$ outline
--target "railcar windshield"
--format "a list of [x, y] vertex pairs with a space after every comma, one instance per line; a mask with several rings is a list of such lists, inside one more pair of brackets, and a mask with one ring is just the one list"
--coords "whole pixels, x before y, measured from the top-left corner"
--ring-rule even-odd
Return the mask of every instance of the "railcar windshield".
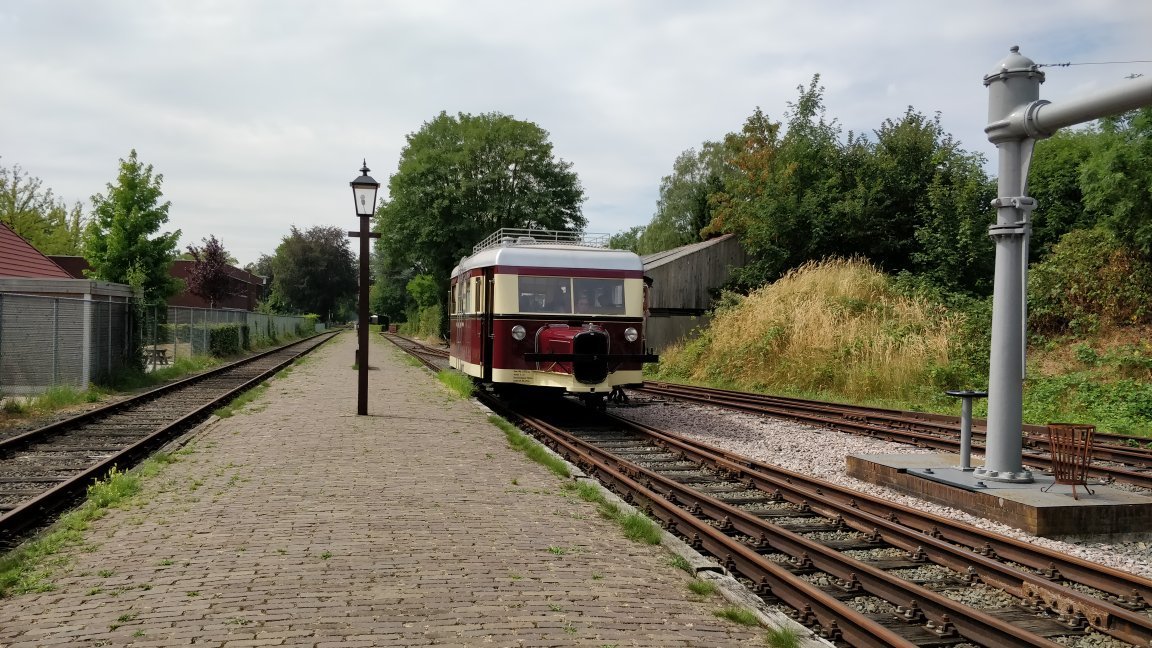
[[555, 277], [519, 276], [518, 281], [519, 307], [521, 312], [560, 313], [598, 315], [621, 314], [625, 313], [624, 279], [602, 279]]

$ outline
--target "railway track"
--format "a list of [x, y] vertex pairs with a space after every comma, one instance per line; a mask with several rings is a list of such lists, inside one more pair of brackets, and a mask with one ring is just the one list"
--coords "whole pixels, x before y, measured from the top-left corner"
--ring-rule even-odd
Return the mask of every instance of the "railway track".
[[336, 335], [322, 334], [148, 391], [125, 400], [0, 441], [0, 545], [11, 545], [24, 533], [45, 523], [54, 512], [83, 495], [90, 484], [104, 477], [114, 468], [125, 469], [145, 458], [166, 442], [204, 420], [215, 410], [239, 394], [267, 379], [277, 371]]
[[1053, 646], [1099, 633], [1133, 645], [1152, 645], [1152, 621], [1145, 602], [1152, 596], [1152, 581], [1033, 546], [745, 458], [665, 432], [574, 406], [522, 404], [511, 405], [482, 396], [494, 409], [532, 431], [548, 445], [740, 576], [769, 602], [783, 603], [797, 620], [818, 629], [825, 638], [852, 646]]
[[427, 345], [415, 340], [397, 335], [381, 332], [381, 336], [388, 340], [417, 359], [428, 368], [434, 371], [440, 371], [448, 368], [448, 357], [449, 353], [447, 349]]
[[[795, 420], [845, 432], [952, 452], [959, 452], [959, 421], [957, 417], [855, 406], [658, 382], [646, 382], [644, 386], [633, 391], [650, 396], [706, 404], [734, 410]], [[1142, 446], [1152, 440], [1122, 435], [1097, 434], [1093, 452], [1094, 462], [1090, 468], [1090, 474], [1108, 481], [1121, 482], [1152, 489], [1152, 451]], [[1051, 470], [1051, 463], [1046, 427], [1029, 425], [1024, 428], [1023, 459], [1025, 464], [1043, 470]], [[973, 451], [984, 451], [985, 431], [981, 422], [973, 426]]]
[[[770, 603], [782, 605], [795, 618], [837, 644], [857, 646], [966, 646], [1152, 645], [1152, 581], [989, 532], [731, 453], [719, 448], [562, 401], [507, 403], [482, 392], [480, 398], [697, 548], [709, 554]], [[425, 355], [443, 357], [442, 351], [423, 348]]]

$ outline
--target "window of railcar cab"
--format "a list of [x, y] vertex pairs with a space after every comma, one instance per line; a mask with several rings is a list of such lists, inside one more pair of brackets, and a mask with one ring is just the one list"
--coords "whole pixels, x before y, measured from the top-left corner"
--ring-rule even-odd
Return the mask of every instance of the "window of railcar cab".
[[459, 310], [461, 313], [465, 313], [469, 312], [469, 305], [471, 301], [472, 283], [466, 279], [462, 281], [462, 286]]
[[570, 279], [558, 277], [518, 276], [519, 307], [521, 312], [564, 313], [572, 313], [572, 305]]
[[575, 278], [572, 280], [575, 299], [575, 313], [600, 315], [623, 314], [625, 310], [625, 292], [623, 279], [601, 279]]
[[473, 312], [483, 312], [483, 285], [481, 277], [476, 277], [472, 279], [473, 287]]
[[454, 315], [457, 311], [457, 303], [458, 283], [452, 285], [450, 289], [449, 302], [449, 315]]

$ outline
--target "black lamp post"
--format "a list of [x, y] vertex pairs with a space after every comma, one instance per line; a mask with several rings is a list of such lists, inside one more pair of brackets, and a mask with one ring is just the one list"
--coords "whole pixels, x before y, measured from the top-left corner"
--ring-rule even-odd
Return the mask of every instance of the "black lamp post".
[[369, 240], [380, 235], [371, 233], [370, 218], [374, 213], [376, 205], [376, 195], [380, 184], [368, 175], [369, 170], [365, 160], [361, 169], [361, 175], [350, 182], [354, 195], [356, 212], [360, 219], [360, 232], [349, 232], [349, 236], [360, 238], [358, 341], [357, 361], [358, 369], [358, 382], [357, 415], [367, 415], [368, 358], [369, 296]]

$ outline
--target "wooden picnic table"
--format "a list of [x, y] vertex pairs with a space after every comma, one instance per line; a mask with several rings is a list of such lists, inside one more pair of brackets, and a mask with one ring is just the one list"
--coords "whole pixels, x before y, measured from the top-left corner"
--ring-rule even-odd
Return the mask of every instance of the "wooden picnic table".
[[167, 354], [168, 350], [165, 348], [146, 348], [145, 351], [146, 362], [153, 365], [161, 364], [162, 365], [169, 365], [169, 360]]

